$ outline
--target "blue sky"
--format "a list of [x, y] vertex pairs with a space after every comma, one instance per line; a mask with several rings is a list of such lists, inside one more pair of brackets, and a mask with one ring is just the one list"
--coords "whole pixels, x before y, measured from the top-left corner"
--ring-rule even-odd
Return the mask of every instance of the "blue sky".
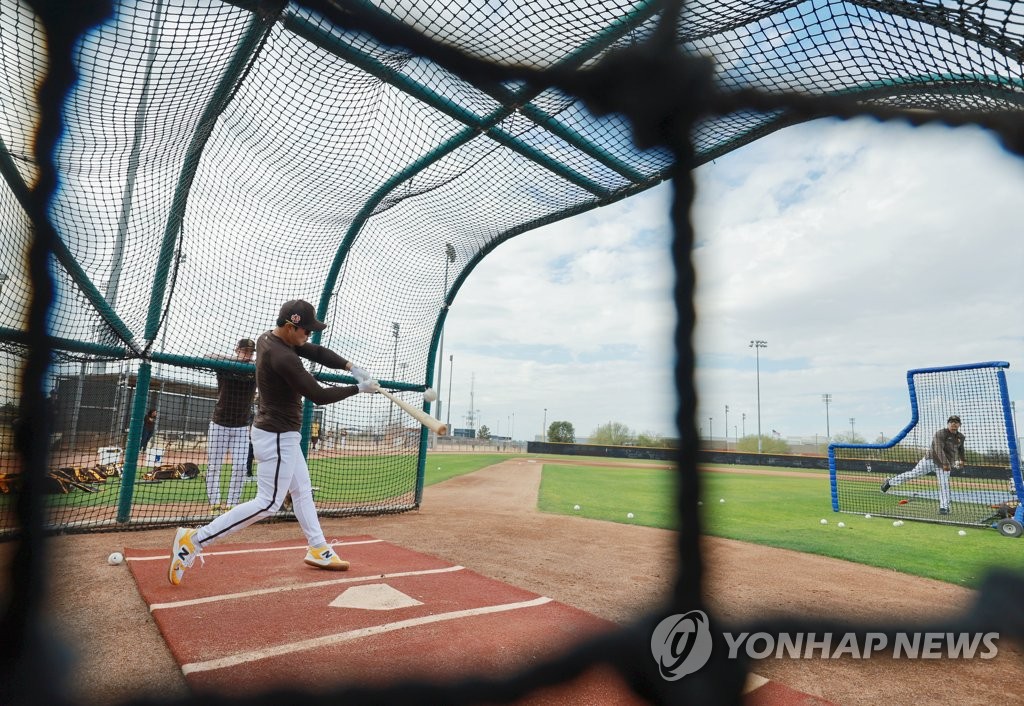
[[[1024, 251], [1016, 208], [1024, 182], [1024, 162], [1005, 153], [991, 137], [976, 129], [914, 128], [860, 121], [820, 121], [779, 131], [697, 170], [698, 197], [693, 216], [699, 239], [693, 257], [698, 276], [696, 345], [700, 427], [722, 436], [728, 404], [730, 435], [756, 432], [757, 389], [752, 338], [768, 341], [760, 353], [761, 427], [790, 437], [826, 435], [825, 393], [830, 393], [829, 431], [849, 431], [852, 416], [856, 433], [871, 440], [900, 431], [909, 419], [907, 369], [994, 360], [1008, 360], [1010, 397], [1016, 401], [1024, 387], [1021, 321], [1024, 299], [1019, 273]], [[612, 420], [636, 430], [674, 435], [673, 330], [675, 319], [667, 212], [671, 190], [666, 184], [626, 201], [517, 237], [496, 249], [471, 275], [452, 306], [446, 325], [442, 395], [447, 397], [449, 355], [453, 355], [451, 423], [464, 427], [472, 373], [477, 426], [533, 439], [548, 421], [571, 421], [579, 437]]]

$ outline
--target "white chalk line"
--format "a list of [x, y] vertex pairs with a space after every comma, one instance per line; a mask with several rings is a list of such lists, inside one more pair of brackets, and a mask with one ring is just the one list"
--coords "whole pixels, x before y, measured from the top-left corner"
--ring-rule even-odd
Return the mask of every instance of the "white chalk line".
[[181, 608], [202, 604], [241, 599], [264, 595], [350, 583], [354, 583], [404, 577], [445, 573], [464, 570], [463, 566], [452, 566], [434, 569], [400, 572], [362, 576], [352, 576], [343, 578], [304, 583], [292, 584], [234, 593], [225, 594], [165, 603], [153, 603], [149, 608], [151, 613], [157, 610]]
[[[308, 550], [307, 545], [297, 545], [295, 546], [241, 549], [237, 550], [209, 551], [204, 549], [202, 553], [204, 557], [222, 556], [242, 554], [284, 551]], [[169, 561], [170, 551], [168, 553], [154, 556], [136, 557], [126, 557], [126, 561], [134, 562], [151, 561]], [[379, 543], [384, 540], [372, 539], [344, 542], [332, 542], [328, 544], [333, 547], [346, 546], [352, 546], [364, 544]]]
[[534, 607], [551, 602], [551, 598], [541, 596], [532, 600], [506, 604], [495, 605], [425, 616], [348, 631], [266, 648], [238, 653], [216, 659], [182, 665], [182, 672], [186, 675], [199, 672], [211, 671], [302, 651], [316, 649], [362, 638], [427, 624]]

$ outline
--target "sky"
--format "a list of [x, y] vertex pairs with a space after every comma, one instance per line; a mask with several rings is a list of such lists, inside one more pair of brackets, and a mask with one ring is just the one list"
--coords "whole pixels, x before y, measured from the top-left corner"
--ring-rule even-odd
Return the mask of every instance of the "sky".
[[[784, 129], [699, 168], [693, 217], [698, 239], [692, 256], [698, 274], [696, 347], [699, 433], [721, 438], [728, 424], [730, 438], [757, 433], [759, 397], [761, 433], [806, 439], [853, 432], [869, 441], [898, 433], [910, 421], [907, 369], [989, 361], [1009, 361], [1007, 377], [1011, 401], [1021, 398], [1024, 385], [1021, 326], [1024, 297], [1020, 274], [1024, 253], [1019, 217], [1024, 165], [981, 130], [824, 120]], [[580, 439], [607, 422], [620, 422], [632, 430], [676, 437], [673, 334], [675, 315], [668, 215], [671, 186], [663, 185], [625, 201], [513, 238], [487, 257], [462, 286], [447, 318], [440, 390], [453, 426], [468, 426], [468, 410], [475, 410], [474, 426], [519, 439], [536, 439], [552, 421], [569, 421]], [[756, 355], [751, 340], [766, 341]], [[827, 414], [822, 394], [832, 395]]]

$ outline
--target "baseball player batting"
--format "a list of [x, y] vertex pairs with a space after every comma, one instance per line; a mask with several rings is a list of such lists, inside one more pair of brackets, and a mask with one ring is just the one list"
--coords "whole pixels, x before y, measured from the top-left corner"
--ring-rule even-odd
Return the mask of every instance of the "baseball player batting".
[[[303, 396], [320, 405], [337, 402], [361, 392], [376, 393], [380, 385], [366, 372], [327, 348], [310, 343], [308, 339], [313, 331], [322, 331], [327, 325], [316, 319], [314, 306], [303, 300], [291, 300], [281, 307], [275, 328], [259, 336], [256, 345], [256, 381], [259, 392], [258, 410], [250, 433], [257, 464], [257, 497], [229, 510], [208, 524], [196, 529], [178, 527], [173, 541], [168, 576], [171, 585], [179, 585], [186, 569], [191, 567], [204, 548], [276, 512], [290, 493], [294, 512], [308, 545], [304, 563], [321, 569], [343, 571], [350, 567], [327, 544], [317, 516], [308, 468], [300, 447], [301, 408]], [[303, 366], [301, 357], [331, 368], [350, 371], [360, 384], [352, 386], [323, 387]]]

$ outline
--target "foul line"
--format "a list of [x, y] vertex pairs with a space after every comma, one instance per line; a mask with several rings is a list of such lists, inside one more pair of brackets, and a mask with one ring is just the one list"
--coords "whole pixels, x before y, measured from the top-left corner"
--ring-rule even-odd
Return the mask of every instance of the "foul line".
[[337, 579], [287, 585], [247, 591], [165, 603], [156, 603], [149, 606], [150, 613], [159, 609], [170, 609], [228, 600], [232, 600], [297, 590], [301, 590], [341, 584], [413, 576], [418, 576], [443, 573], [464, 570], [463, 566], [452, 566], [435, 569], [400, 572], [385, 574], [376, 574], [365, 576], [356, 576]]
[[216, 670], [273, 657], [329, 646], [361, 638], [432, 623], [539, 606], [551, 602], [551, 598], [541, 596], [529, 601], [483, 607], [420, 617], [376, 626], [368, 627], [253, 651], [239, 653], [217, 659], [183, 665], [181, 669], [184, 674]]
[[[208, 551], [204, 550], [201, 554], [205, 557], [268, 552], [285, 551], [293, 551], [303, 549], [308, 549], [307, 545], [296, 545], [298, 546], [277, 547], [216, 551]], [[169, 552], [162, 555], [138, 557], [126, 557], [126, 560], [132, 562], [161, 560], [164, 561], [169, 561]], [[364, 540], [345, 542], [333, 542], [328, 544], [333, 547], [344, 546], [350, 546], [382, 542], [384, 540], [378, 539], [372, 539], [370, 540]]]

